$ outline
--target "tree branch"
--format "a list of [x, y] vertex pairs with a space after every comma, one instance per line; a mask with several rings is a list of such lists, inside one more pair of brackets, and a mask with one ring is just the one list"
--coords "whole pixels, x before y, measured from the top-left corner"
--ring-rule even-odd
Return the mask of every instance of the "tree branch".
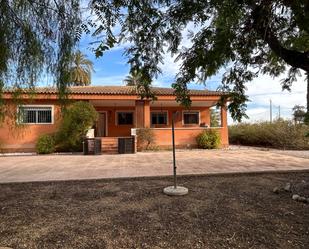
[[[309, 14], [308, 16], [309, 10], [309, 1], [307, 0], [306, 0], [302, 3], [299, 3], [302, 1], [288, 0], [282, 0], [283, 4], [286, 6], [290, 7], [294, 15], [294, 18], [298, 25], [300, 29], [306, 31], [308, 34], [309, 32], [309, 28], [308, 24], [309, 20]], [[303, 6], [300, 5], [303, 4]]]
[[272, 29], [267, 25], [269, 22], [264, 20], [266, 16], [270, 16], [266, 8], [270, 8], [270, 6], [265, 7], [265, 5], [261, 5], [255, 7], [252, 12], [253, 26], [254, 29], [259, 35], [269, 46], [276, 55], [284, 60], [285, 62], [293, 67], [299, 68], [309, 72], [309, 51], [301, 52], [295, 50], [291, 50], [284, 47], [279, 41]]

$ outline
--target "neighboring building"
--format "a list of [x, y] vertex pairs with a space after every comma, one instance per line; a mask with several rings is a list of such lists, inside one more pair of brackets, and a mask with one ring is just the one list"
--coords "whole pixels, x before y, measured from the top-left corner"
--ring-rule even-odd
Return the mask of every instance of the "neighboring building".
[[[217, 129], [221, 136], [221, 147], [228, 147], [228, 141], [227, 112], [225, 106], [221, 107], [221, 127], [210, 128], [210, 108], [218, 103], [222, 95], [220, 92], [204, 90], [190, 90], [190, 95], [192, 102], [191, 108], [187, 111], [175, 101], [174, 90], [170, 88], [159, 88], [153, 87], [152, 90], [157, 97], [157, 101], [143, 100], [136, 94], [135, 87], [125, 86], [88, 86], [84, 87], [71, 87], [69, 97], [73, 101], [87, 101], [93, 105], [98, 112], [99, 116], [95, 129], [95, 137], [102, 137], [102, 151], [109, 150], [103, 147], [111, 143], [116, 142], [118, 137], [129, 137], [133, 133], [132, 129], [147, 127], [153, 129], [156, 139], [156, 145], [162, 147], [171, 147], [171, 120], [173, 112], [177, 111], [175, 123], [175, 132], [176, 146], [181, 147], [196, 147], [196, 136], [206, 129]], [[61, 119], [61, 113], [56, 89], [52, 88], [37, 88], [35, 94], [30, 95], [25, 92], [22, 96], [23, 103], [18, 105], [13, 104], [12, 92], [6, 91], [3, 96], [6, 103], [10, 105], [12, 111], [22, 110], [22, 118], [20, 119], [23, 124], [23, 128], [14, 128], [14, 120], [7, 117], [5, 121], [0, 127], [0, 143], [3, 151], [34, 151], [35, 147], [36, 141], [41, 134], [46, 134], [55, 132]]]

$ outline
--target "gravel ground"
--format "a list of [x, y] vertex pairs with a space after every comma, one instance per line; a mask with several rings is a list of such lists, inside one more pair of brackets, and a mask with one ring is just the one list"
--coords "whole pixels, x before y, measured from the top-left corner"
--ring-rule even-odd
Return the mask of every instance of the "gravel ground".
[[[0, 184], [0, 245], [18, 249], [82, 249], [86, 248], [109, 249], [125, 248], [154, 249], [164, 248], [169, 249], [232, 249], [236, 248], [253, 249], [308, 249], [309, 241], [309, 204], [292, 200], [293, 193], [309, 197], [309, 171], [299, 173], [287, 173], [239, 174], [220, 176], [202, 176], [178, 177], [178, 183], [189, 189], [189, 195], [178, 197], [165, 196], [162, 192], [164, 187], [171, 185], [172, 177], [160, 177], [152, 178], [101, 180]], [[281, 190], [288, 182], [292, 186], [290, 191]], [[274, 187], [280, 188], [277, 194], [273, 192]]]

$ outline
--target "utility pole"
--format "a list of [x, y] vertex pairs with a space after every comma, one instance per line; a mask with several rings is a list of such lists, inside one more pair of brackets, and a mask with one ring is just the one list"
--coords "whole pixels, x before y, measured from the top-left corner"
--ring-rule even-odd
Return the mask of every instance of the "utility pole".
[[272, 123], [272, 101], [270, 98], [270, 123]]

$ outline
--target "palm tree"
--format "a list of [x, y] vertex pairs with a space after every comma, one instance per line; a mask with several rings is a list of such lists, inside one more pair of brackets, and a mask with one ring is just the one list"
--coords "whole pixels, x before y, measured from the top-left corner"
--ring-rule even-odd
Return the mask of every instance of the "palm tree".
[[86, 86], [91, 84], [91, 73], [94, 72], [93, 66], [93, 62], [86, 58], [88, 57], [79, 50], [73, 54], [71, 63], [71, 67], [69, 71], [70, 75], [70, 81], [73, 86]]
[[124, 82], [125, 82], [127, 86], [136, 86], [136, 87], [140, 85], [141, 84], [141, 80], [142, 76], [141, 72], [137, 71], [133, 71], [130, 76], [129, 74], [124, 80]]
[[136, 93], [138, 93], [141, 99], [147, 98], [148, 99], [156, 100], [156, 98], [151, 89], [150, 85], [143, 81], [143, 76], [144, 76], [141, 71], [137, 70], [135, 70], [123, 80], [127, 86], [134, 86]]

